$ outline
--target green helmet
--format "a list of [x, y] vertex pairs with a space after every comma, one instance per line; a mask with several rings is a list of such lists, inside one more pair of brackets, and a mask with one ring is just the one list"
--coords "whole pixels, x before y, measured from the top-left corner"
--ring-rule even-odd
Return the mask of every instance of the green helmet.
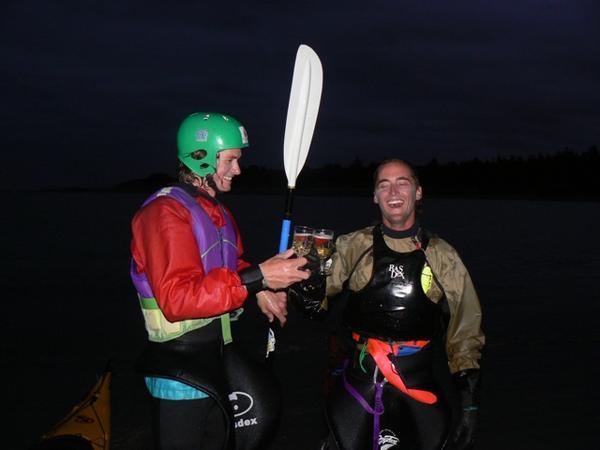
[[[233, 117], [223, 114], [211, 112], [198, 112], [188, 116], [180, 125], [177, 136], [178, 154], [178, 159], [197, 175], [203, 177], [216, 172], [217, 154], [223, 150], [249, 147], [248, 137], [244, 126]], [[204, 151], [200, 158], [191, 155], [197, 151]]]

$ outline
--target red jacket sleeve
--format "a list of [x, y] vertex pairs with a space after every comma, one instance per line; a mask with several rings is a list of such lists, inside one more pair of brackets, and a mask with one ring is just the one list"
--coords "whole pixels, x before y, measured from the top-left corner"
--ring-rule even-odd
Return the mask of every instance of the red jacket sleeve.
[[[171, 322], [188, 319], [211, 317], [239, 308], [247, 297], [247, 291], [242, 285], [237, 273], [225, 268], [216, 268], [205, 274], [192, 230], [190, 213], [175, 200], [168, 198], [158, 198], [136, 213], [132, 223], [133, 238], [131, 245], [132, 254], [139, 272], [145, 273], [161, 310], [167, 319]], [[238, 257], [238, 267], [247, 263]], [[208, 213], [212, 217], [215, 211]]]

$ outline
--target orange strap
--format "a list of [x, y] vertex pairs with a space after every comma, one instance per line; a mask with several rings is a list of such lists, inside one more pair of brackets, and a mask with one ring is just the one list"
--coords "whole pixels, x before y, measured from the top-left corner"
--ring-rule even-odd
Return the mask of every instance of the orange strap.
[[[407, 341], [400, 344], [395, 344], [391, 347], [388, 343], [372, 338], [367, 338], [367, 349], [375, 361], [379, 369], [388, 381], [394, 386], [402, 392], [420, 402], [427, 404], [432, 404], [437, 402], [437, 396], [429, 391], [408, 388], [405, 384], [396, 368], [387, 356], [390, 352], [390, 348], [395, 354], [400, 346], [405, 345], [421, 347], [428, 345], [429, 341]], [[360, 338], [358, 334], [353, 333], [353, 338], [358, 341]]]

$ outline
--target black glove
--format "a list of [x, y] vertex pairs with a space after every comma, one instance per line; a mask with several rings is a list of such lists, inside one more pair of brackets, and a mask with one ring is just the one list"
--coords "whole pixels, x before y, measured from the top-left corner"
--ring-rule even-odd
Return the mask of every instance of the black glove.
[[460, 398], [461, 414], [455, 429], [452, 434], [452, 440], [454, 444], [454, 450], [472, 450], [474, 447], [478, 416], [478, 412], [480, 400], [480, 370], [476, 369], [467, 369], [454, 374], [453, 379]]
[[294, 307], [310, 319], [325, 319], [327, 310], [323, 308], [323, 302], [325, 299], [326, 277], [319, 273], [319, 260], [314, 247], [309, 254], [305, 256], [309, 262], [303, 268], [310, 270], [311, 274], [310, 278], [294, 284], [289, 287], [288, 292], [288, 296], [289, 300]]
[[300, 268], [306, 270], [310, 270], [311, 274], [311, 278], [317, 273], [318, 273], [320, 268], [320, 264], [317, 252], [314, 246], [310, 248], [310, 252], [305, 256], [308, 262]]

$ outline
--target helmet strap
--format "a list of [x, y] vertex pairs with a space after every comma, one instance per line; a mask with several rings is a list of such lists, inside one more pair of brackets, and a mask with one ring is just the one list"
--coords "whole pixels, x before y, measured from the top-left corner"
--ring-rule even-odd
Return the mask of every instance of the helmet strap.
[[204, 179], [204, 183], [209, 187], [216, 193], [222, 193], [218, 188], [213, 178], [215, 174], [207, 174]]

